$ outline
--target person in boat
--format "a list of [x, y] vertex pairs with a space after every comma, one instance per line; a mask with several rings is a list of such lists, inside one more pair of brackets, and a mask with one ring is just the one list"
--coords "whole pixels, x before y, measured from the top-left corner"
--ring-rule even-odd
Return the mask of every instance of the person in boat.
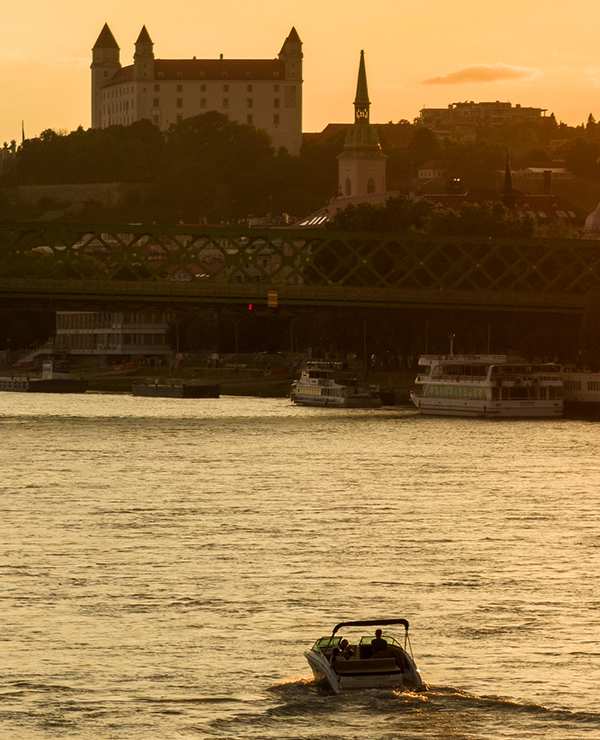
[[388, 650], [388, 644], [386, 640], [382, 636], [382, 630], [378, 628], [375, 632], [375, 638], [371, 641], [371, 645], [374, 654], [378, 652]]
[[340, 650], [340, 656], [348, 660], [354, 655], [354, 652], [350, 646], [348, 640], [344, 638], [340, 642], [339, 646]]
[[331, 657], [330, 659], [330, 663], [333, 669], [335, 670], [336, 666], [336, 662], [339, 662], [340, 658], [340, 648], [336, 646], [336, 647], [333, 648]]

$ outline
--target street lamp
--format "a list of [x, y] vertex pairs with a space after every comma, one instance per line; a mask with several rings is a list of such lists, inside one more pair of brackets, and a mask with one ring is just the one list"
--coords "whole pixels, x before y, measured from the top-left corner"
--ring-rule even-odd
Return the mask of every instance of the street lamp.
[[[179, 326], [181, 322], [190, 319], [195, 318], [195, 314], [190, 314], [192, 315], [187, 315], [175, 320], [176, 332], [176, 357], [175, 359], [178, 363], [179, 349], [180, 344], [179, 339], [180, 336], [179, 331]], [[171, 362], [171, 373], [172, 375], [173, 362]]]

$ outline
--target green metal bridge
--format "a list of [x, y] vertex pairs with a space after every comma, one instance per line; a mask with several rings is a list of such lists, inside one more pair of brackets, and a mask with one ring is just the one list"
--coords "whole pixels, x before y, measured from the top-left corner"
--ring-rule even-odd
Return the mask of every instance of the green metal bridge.
[[404, 234], [343, 233], [324, 230], [207, 228], [185, 226], [12, 223], [0, 223], [0, 303], [3, 307], [62, 310], [104, 310], [108, 307], [164, 306], [175, 310], [202, 304], [216, 304], [291, 307], [381, 307], [582, 313], [590, 294], [600, 292], [600, 241], [518, 238], [450, 237]]

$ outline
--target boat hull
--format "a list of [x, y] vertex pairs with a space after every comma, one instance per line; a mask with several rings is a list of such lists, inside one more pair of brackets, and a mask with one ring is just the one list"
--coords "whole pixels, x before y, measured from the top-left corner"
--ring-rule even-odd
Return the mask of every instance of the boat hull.
[[48, 393], [85, 393], [88, 388], [88, 382], [84, 380], [52, 378], [53, 379], [30, 379], [6, 378], [0, 380], [0, 391], [7, 392]]
[[319, 407], [348, 408], [379, 408], [383, 405], [380, 397], [362, 396], [348, 396], [339, 398], [323, 396], [305, 396], [296, 393], [292, 397], [292, 401], [297, 405]]
[[561, 418], [563, 414], [563, 406], [562, 401], [551, 401], [546, 403], [537, 401], [491, 402], [466, 401], [457, 399], [454, 404], [451, 399], [425, 398], [412, 392], [410, 397], [412, 402], [422, 415], [459, 417], [468, 418]]
[[136, 396], [151, 397], [198, 399], [201, 398], [220, 398], [220, 385], [212, 385], [176, 384], [170, 385], [148, 384], [134, 384], [132, 387], [132, 395]]
[[407, 668], [404, 672], [396, 666], [391, 669], [365, 671], [360, 669], [361, 660], [355, 663], [351, 661], [341, 663], [344, 669], [342, 673], [337, 673], [333, 668], [325, 656], [313, 650], [307, 650], [304, 654], [312, 670], [316, 682], [320, 685], [330, 689], [337, 694], [342, 692], [369, 689], [381, 689], [404, 688], [419, 691], [426, 690], [419, 672], [411, 658], [405, 653]]

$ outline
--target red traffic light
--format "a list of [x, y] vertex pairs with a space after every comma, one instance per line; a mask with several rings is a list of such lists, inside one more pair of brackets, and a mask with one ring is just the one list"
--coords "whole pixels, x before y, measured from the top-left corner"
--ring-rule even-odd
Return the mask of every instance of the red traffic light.
[[248, 305], [248, 310], [251, 311], [253, 310], [253, 304], [251, 303], [249, 304]]

